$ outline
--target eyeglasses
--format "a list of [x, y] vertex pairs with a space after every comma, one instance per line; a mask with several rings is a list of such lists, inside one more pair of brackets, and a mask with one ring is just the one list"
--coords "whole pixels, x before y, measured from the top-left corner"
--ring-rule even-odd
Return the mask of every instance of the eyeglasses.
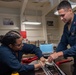
[[14, 46], [18, 46], [19, 47], [23, 45], [24, 41], [22, 40], [23, 41], [19, 44], [15, 43]]
[[16, 44], [14, 45], [19, 47], [23, 45], [23, 43], [19, 44]]

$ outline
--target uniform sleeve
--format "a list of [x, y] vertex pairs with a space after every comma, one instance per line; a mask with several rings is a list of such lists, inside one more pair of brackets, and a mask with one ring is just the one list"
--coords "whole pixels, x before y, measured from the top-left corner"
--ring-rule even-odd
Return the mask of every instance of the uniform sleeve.
[[36, 45], [28, 44], [24, 44], [23, 49], [22, 49], [24, 53], [30, 54], [28, 53], [33, 54], [35, 54], [39, 57], [37, 58], [41, 58], [43, 56], [42, 53], [42, 52], [39, 47], [34, 46]]
[[56, 50], [56, 52], [62, 51], [67, 49], [68, 42], [67, 35], [65, 30], [65, 26], [64, 29], [63, 34], [60, 41], [60, 42], [57, 47]]
[[14, 71], [20, 72], [23, 71], [27, 72], [31, 70], [34, 70], [34, 65], [24, 65], [20, 63], [17, 59], [12, 53], [12, 52], [8, 50], [5, 50], [1, 49], [4, 50], [0, 52], [0, 55], [2, 59], [1, 60], [4, 64], [5, 62], [5, 66], [6, 64], [9, 68], [10, 66], [10, 70], [11, 69]]
[[68, 49], [63, 51], [64, 58], [65, 57], [69, 57], [73, 56], [71, 57], [76, 56], [76, 45], [75, 45], [73, 46], [72, 47]]

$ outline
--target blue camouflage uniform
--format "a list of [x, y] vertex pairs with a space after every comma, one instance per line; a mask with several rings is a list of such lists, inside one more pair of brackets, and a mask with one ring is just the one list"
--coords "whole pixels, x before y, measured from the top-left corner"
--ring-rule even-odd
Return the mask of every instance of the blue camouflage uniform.
[[[36, 45], [24, 44], [22, 50], [19, 50], [18, 52], [18, 56], [16, 56], [16, 54], [13, 50], [8, 47], [4, 46], [5, 45], [0, 46], [0, 75], [4, 75], [7, 74], [8, 75], [8, 73], [12, 73], [14, 71], [21, 72], [25, 71], [23, 72], [29, 72], [27, 71], [31, 72], [29, 71], [34, 70], [34, 65], [27, 65], [19, 63], [21, 62], [22, 55], [25, 53], [26, 54], [31, 53], [32, 54], [36, 54], [38, 57], [39, 58], [43, 56], [41, 51], [38, 47], [34, 46]], [[27, 75], [27, 74], [26, 73], [26, 75]]]
[[[74, 66], [76, 69], [76, 14], [74, 14], [74, 18], [71, 24], [71, 27], [69, 31], [68, 28], [68, 23], [65, 24], [63, 34], [61, 38], [60, 42], [56, 50], [57, 52], [62, 51], [65, 58], [68, 57], [73, 57], [74, 59]], [[69, 43], [70, 47], [68, 50], [67, 46]]]

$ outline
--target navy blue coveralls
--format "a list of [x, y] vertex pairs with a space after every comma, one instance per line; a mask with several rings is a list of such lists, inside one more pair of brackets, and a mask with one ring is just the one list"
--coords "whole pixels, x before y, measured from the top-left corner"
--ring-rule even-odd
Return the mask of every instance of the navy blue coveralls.
[[[68, 29], [68, 23], [65, 24], [63, 34], [61, 38], [60, 42], [56, 50], [58, 53], [58, 51], [62, 51], [65, 58], [68, 57], [73, 57], [74, 59], [74, 66], [76, 71], [76, 14], [74, 14], [74, 18], [71, 25], [70, 32]], [[67, 47], [68, 43], [71, 47], [72, 48], [67, 49]]]
[[39, 58], [43, 56], [41, 51], [38, 47], [34, 46], [36, 45], [24, 44], [22, 50], [19, 50], [18, 53], [18, 58], [16, 55], [14, 51], [8, 47], [4, 46], [5, 45], [0, 46], [0, 75], [8, 75], [9, 72], [9, 74], [15, 71], [20, 72], [18, 73], [22, 72], [26, 72], [26, 75], [27, 75], [27, 72], [31, 72], [29, 71], [34, 70], [34, 65], [29, 65], [21, 64], [21, 60], [22, 56], [24, 53], [27, 54], [31, 53], [32, 55], [32, 53], [37, 55], [38, 57]]

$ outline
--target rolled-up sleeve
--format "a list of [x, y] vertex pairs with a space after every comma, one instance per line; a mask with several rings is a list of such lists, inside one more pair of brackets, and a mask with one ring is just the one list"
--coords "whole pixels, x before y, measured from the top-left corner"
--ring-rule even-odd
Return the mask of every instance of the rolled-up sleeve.
[[65, 57], [69, 57], [76, 56], [76, 45], [75, 45], [70, 48], [63, 51], [64, 58]]

